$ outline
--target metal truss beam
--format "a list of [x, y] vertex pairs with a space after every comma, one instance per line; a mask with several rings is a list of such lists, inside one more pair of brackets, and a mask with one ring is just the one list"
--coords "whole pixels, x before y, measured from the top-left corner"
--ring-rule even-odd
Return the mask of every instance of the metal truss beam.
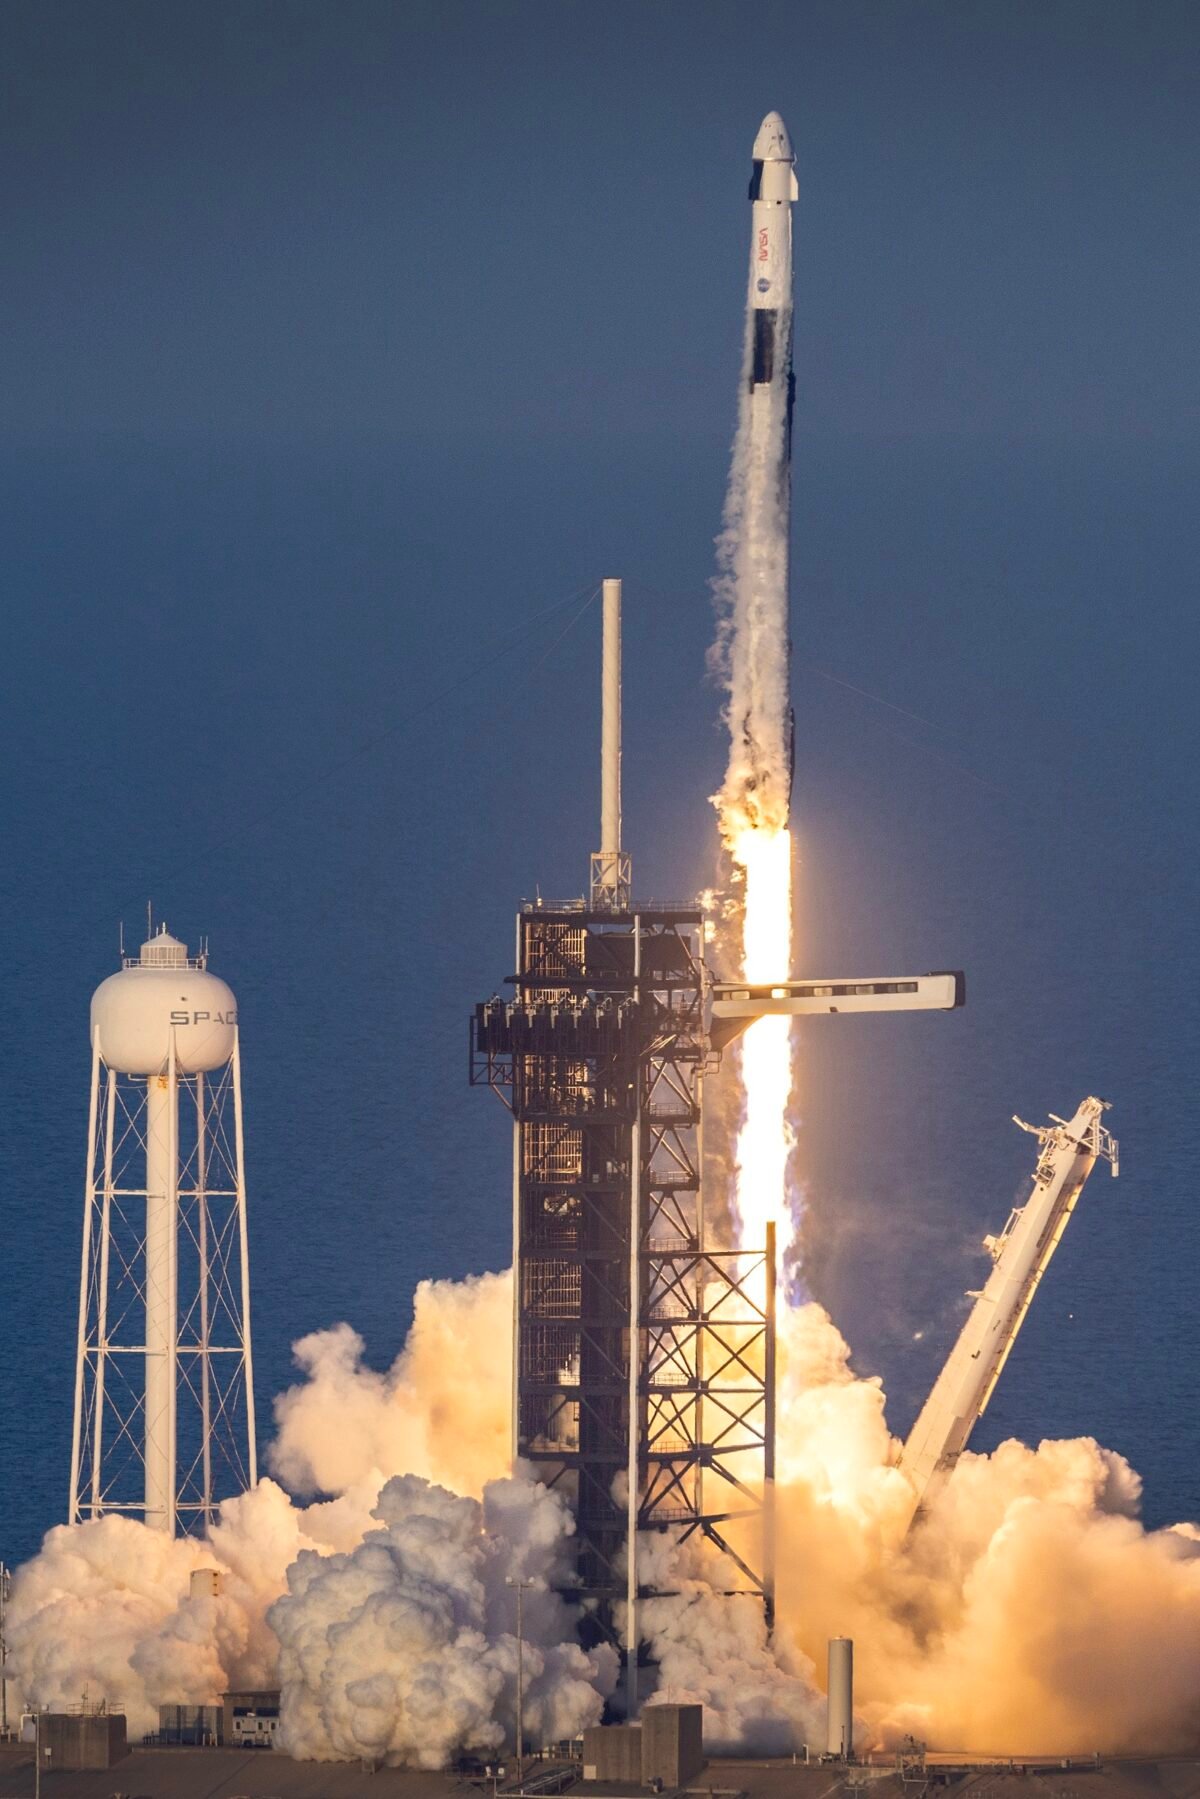
[[582, 1602], [580, 1632], [622, 1646], [626, 1661], [628, 1708], [636, 1712], [640, 1601], [653, 1593], [640, 1580], [636, 1542], [644, 1532], [670, 1530], [683, 1542], [700, 1533], [726, 1558], [728, 1590], [757, 1596], [771, 1617], [773, 1602], [769, 1519], [763, 1505], [774, 1470], [774, 1243], [733, 1251], [708, 1245], [701, 1189], [702, 1080], [712, 1050], [705, 1026], [699, 912], [689, 907], [634, 910], [526, 905], [517, 921], [517, 964], [510, 995], [477, 1006], [471, 1025], [470, 1080], [499, 1092], [514, 1118], [514, 1451], [571, 1500], [576, 1516], [576, 1579], [567, 1592]]

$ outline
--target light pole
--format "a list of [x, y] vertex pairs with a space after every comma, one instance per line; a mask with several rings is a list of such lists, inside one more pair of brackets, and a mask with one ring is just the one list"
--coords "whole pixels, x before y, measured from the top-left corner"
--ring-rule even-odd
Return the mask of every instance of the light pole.
[[516, 1719], [516, 1759], [518, 1784], [523, 1783], [524, 1734], [523, 1717], [524, 1695], [523, 1660], [523, 1592], [533, 1587], [535, 1582], [507, 1576], [506, 1585], [515, 1589], [517, 1598], [517, 1696]]
[[6, 1661], [7, 1649], [5, 1623], [10, 1577], [8, 1567], [0, 1561], [0, 1737], [7, 1738], [8, 1724]]

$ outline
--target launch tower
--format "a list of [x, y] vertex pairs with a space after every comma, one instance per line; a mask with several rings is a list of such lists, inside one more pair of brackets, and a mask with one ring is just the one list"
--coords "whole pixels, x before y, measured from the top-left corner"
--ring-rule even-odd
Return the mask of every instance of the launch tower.
[[593, 858], [590, 898], [523, 905], [518, 915], [512, 995], [477, 1006], [471, 1028], [471, 1083], [491, 1085], [513, 1114], [514, 1452], [569, 1498], [576, 1520], [577, 1582], [568, 1591], [581, 1605], [581, 1632], [612, 1641], [625, 1655], [628, 1712], [638, 1704], [638, 1601], [649, 1593], [638, 1574], [638, 1534], [668, 1527], [683, 1540], [700, 1531], [726, 1554], [732, 1590], [757, 1595], [772, 1614], [770, 1519], [759, 1498], [774, 1479], [774, 1244], [718, 1250], [706, 1234], [700, 1175], [701, 1090], [708, 1050], [700, 913], [694, 905], [634, 902], [628, 858], [620, 848], [620, 582], [604, 583], [604, 706], [601, 849]]
[[202, 1532], [219, 1500], [253, 1486], [257, 1480], [240, 1062], [236, 1002], [231, 989], [162, 927], [92, 996], [92, 1057], [69, 1511], [71, 1523], [119, 1512], [171, 1533]]

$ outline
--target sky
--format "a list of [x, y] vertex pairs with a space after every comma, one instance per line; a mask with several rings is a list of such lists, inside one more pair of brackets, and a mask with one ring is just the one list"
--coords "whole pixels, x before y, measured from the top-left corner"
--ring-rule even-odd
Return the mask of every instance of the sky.
[[493, 1101], [465, 1090], [465, 1016], [510, 973], [512, 907], [525, 894], [579, 892], [597, 831], [597, 608], [578, 605], [604, 574], [626, 577], [626, 831], [641, 892], [686, 896], [713, 878], [720, 697], [706, 677], [711, 573], [736, 402], [751, 140], [765, 111], [783, 112], [798, 169], [793, 687], [797, 713], [798, 952], [807, 963], [967, 968], [963, 1017], [805, 1037], [800, 1046], [807, 1277], [907, 1422], [980, 1272], [970, 1247], [1002, 1221], [1029, 1162], [1009, 1113], [1040, 1118], [1108, 1085], [1128, 1152], [1120, 1186], [1090, 1194], [996, 1398], [996, 1432], [1105, 1431], [1143, 1469], [1162, 1515], [1200, 1512], [1192, 1455], [1181, 1445], [1197, 1242], [1188, 1134], [1200, 1043], [1195, 1023], [1197, 533], [1200, 13], [1179, 4], [559, 4], [12, 4], [0, 16], [0, 190], [5, 250], [0, 362], [5, 559], [1, 912], [5, 941], [0, 1192], [8, 1281], [0, 1407], [0, 1557], [26, 1553], [64, 1506], [87, 1066], [86, 999], [153, 904], [238, 990], [244, 1025], [260, 1405], [288, 1378], [291, 1337], [348, 1316], [384, 1364], [404, 1339], [414, 1281], [506, 1262], [506, 1134]]

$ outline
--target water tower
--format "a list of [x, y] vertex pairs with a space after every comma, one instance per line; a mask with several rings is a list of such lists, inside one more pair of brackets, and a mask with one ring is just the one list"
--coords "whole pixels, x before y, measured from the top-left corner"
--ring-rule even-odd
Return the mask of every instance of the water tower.
[[236, 1001], [230, 987], [208, 970], [206, 952], [193, 959], [164, 925], [94, 993], [91, 1008], [92, 1061], [84, 1209], [69, 1519], [76, 1522], [118, 1512], [170, 1533], [202, 1533], [220, 1500], [254, 1485], [257, 1477], [250, 1321], [242, 1099]]

